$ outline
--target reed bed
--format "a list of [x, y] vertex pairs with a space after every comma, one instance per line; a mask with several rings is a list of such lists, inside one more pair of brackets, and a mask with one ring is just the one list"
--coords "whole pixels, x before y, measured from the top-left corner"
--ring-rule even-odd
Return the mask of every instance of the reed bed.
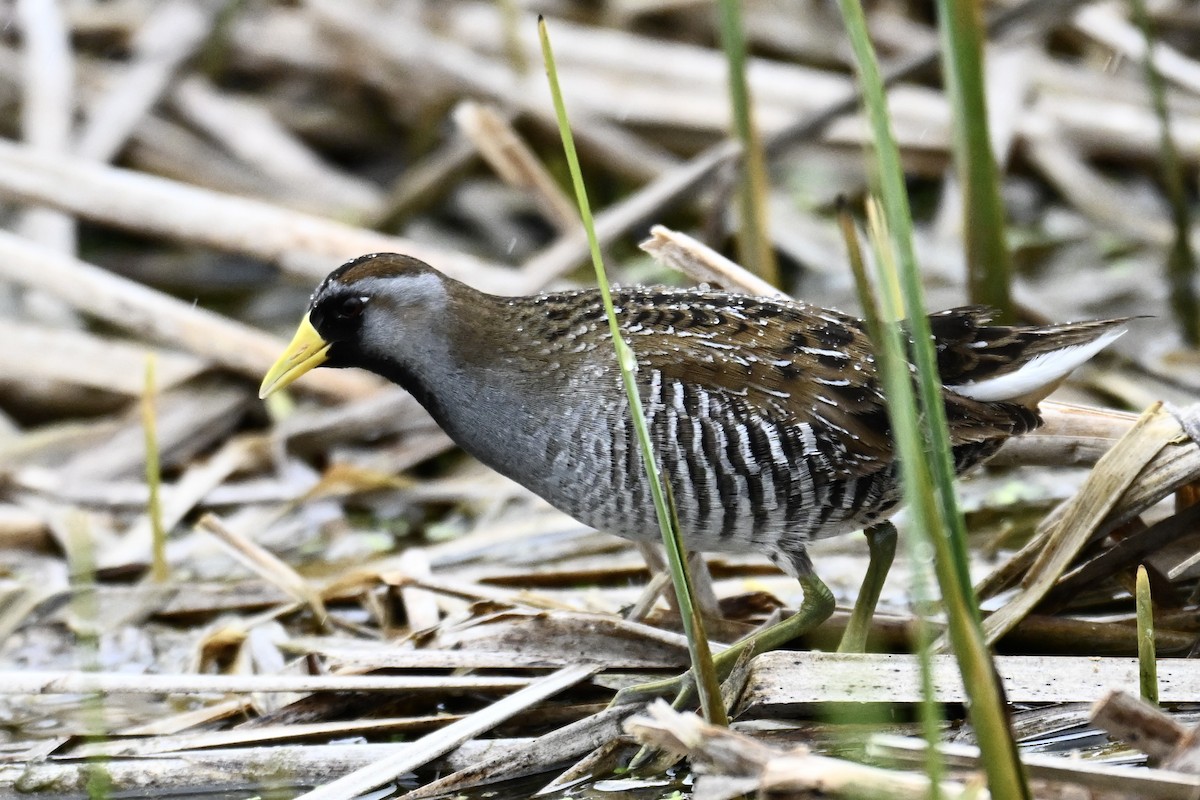
[[[728, 731], [658, 706], [607, 707], [616, 689], [686, 669], [690, 652], [678, 611], [630, 544], [584, 527], [461, 455], [412, 397], [366, 374], [317, 370], [276, 403], [255, 400], [258, 381], [280, 351], [315, 283], [342, 260], [373, 251], [405, 251], [480, 289], [512, 295], [593, 281], [541, 57], [536, 17], [545, 14], [609, 277], [622, 283], [707, 283], [860, 311], [837, 208], [862, 209], [872, 186], [853, 58], [834, 4], [796, 1], [717, 4], [669, 0], [371, 3], [360, 0], [56, 3], [16, 0], [0, 15], [0, 342], [0, 794], [354, 797], [381, 787], [394, 796], [611, 797], [855, 794], [929, 797], [931, 749], [945, 769], [933, 779], [944, 798], [979, 790], [982, 773], [961, 679], [949, 655], [911, 656], [919, 623], [943, 635], [941, 608], [911, 591], [921, 567], [899, 557], [860, 654], [836, 653], [867, 559], [861, 536], [819, 542], [813, 560], [840, 603], [834, 618], [789, 649], [742, 664]], [[1194, 8], [1178, 1], [1136, 7], [1030, 1], [981, 21], [990, 146], [1005, 223], [978, 240], [965, 228], [956, 165], [964, 163], [951, 105], [936, 72], [945, 42], [927, 8], [875, 5], [867, 13], [913, 214], [912, 240], [930, 309], [962, 304], [986, 281], [966, 265], [1006, 245], [1012, 278], [985, 290], [1027, 321], [1135, 315], [1128, 333], [1042, 407], [1046, 424], [958, 484], [976, 593], [1032, 797], [1181, 797], [1200, 790], [1195, 745], [1200, 551], [1198, 366], [1187, 218], [1200, 159], [1200, 65]], [[797, 602], [800, 589], [762, 557], [712, 554], [699, 590], [714, 653]], [[746, 136], [761, 137], [763, 166], [745, 182], [737, 159]], [[924, 679], [940, 715], [934, 743], [920, 737]], [[620, 768], [644, 744], [663, 754], [634, 776]], [[749, 251], [770, 283], [733, 263]]]

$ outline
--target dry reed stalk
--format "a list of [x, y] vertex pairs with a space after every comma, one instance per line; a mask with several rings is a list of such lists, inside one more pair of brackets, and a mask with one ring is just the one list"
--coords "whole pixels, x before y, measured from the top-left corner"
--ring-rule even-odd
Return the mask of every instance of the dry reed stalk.
[[1040, 552], [1026, 573], [1021, 592], [1012, 600], [987, 618], [983, 626], [990, 644], [1009, 630], [1043, 598], [1089, 539], [1092, 533], [1119, 502], [1125, 492], [1151, 460], [1178, 436], [1179, 424], [1159, 408], [1150, 408], [1127, 434], [1100, 459], [1081, 491], [1063, 508], [1062, 513], [1048, 522], [1044, 529]]
[[503, 180], [510, 185], [529, 193], [546, 218], [560, 232], [576, 231], [580, 224], [579, 214], [575, 205], [512, 127], [506, 118], [495, 107], [468, 101], [457, 106], [452, 115], [459, 128]]
[[[804, 746], [782, 753], [748, 736], [707, 724], [693, 714], [681, 714], [659, 699], [647, 708], [650, 717], [634, 717], [627, 721], [626, 728], [641, 743], [688, 756], [703, 767], [703, 774], [741, 780], [734, 784], [739, 794], [756, 793], [764, 795], [809, 793], [839, 797], [887, 797], [905, 800], [922, 800], [930, 795], [930, 779], [919, 773], [901, 772], [813, 754]], [[944, 780], [937, 788], [938, 797], [985, 800], [991, 796], [985, 789]]]
[[535, 681], [512, 695], [418, 740], [410, 750], [379, 761], [302, 795], [296, 800], [347, 800], [393, 780], [398, 775], [418, 768], [501, 723], [515, 714], [589, 677], [595, 672], [595, 668], [574, 666], [564, 668], [542, 679]]
[[473, 257], [282, 208], [260, 201], [218, 193], [156, 177], [73, 158], [45, 156], [13, 144], [0, 142], [0, 194], [19, 201], [56, 207], [92, 221], [145, 234], [246, 254], [282, 266], [308, 281], [319, 280], [341, 261], [369, 252], [403, 252], [438, 265], [446, 273], [482, 288], [497, 291], [520, 289], [512, 274]]
[[311, 739], [324, 739], [329, 740], [374, 734], [401, 736], [429, 730], [462, 719], [460, 714], [438, 714], [414, 717], [379, 718], [364, 720], [279, 724], [181, 734], [160, 734], [133, 739], [124, 730], [122, 738], [110, 741], [84, 743], [72, 750], [72, 758], [143, 758], [191, 750], [221, 748], [245, 747]]
[[[143, 792], [146, 785], [153, 785], [164, 791], [194, 789], [198, 784], [210, 788], [226, 787], [237, 793], [252, 785], [319, 785], [382, 760], [413, 751], [415, 743], [355, 744], [324, 745], [302, 744], [187, 751], [176, 754], [134, 759], [115, 758], [105, 760], [104, 773], [114, 791]], [[44, 753], [32, 752], [15, 763], [0, 762], [0, 791], [17, 792], [19, 787], [37, 786], [40, 791], [64, 794], [85, 794], [95, 766], [88, 762], [46, 759]], [[437, 762], [439, 768], [453, 770], [466, 768], [499, 754], [510, 752], [526, 744], [527, 740], [491, 739], [467, 741]]]
[[[16, 284], [45, 292], [92, 316], [129, 331], [167, 342], [252, 379], [262, 376], [283, 349], [285, 342], [248, 326], [179, 300], [71, 257], [42, 248], [11, 234], [0, 232], [0, 277]], [[378, 381], [359, 374], [326, 373], [315, 374], [308, 387], [336, 396], [364, 395], [376, 390]]]
[[614, 741], [619, 737], [624, 720], [635, 711], [632, 706], [610, 708], [564, 727], [539, 736], [527, 745], [496, 756], [481, 763], [444, 776], [402, 796], [402, 800], [419, 800], [482, 784], [511, 779], [544, 772], [547, 765], [561, 763]]
[[[46, 154], [66, 154], [70, 149], [75, 106], [74, 77], [75, 66], [69, 35], [58, 4], [22, 0], [16, 4], [16, 17], [21, 30], [24, 60], [21, 117], [22, 138], [28, 145]], [[16, 227], [21, 234], [61, 252], [74, 253], [76, 242], [74, 221], [68, 216], [49, 209], [35, 208], [26, 210]]]
[[[533, 679], [506, 677], [421, 676], [299, 675], [130, 674], [107, 672], [82, 672], [25, 670], [21, 671], [4, 671], [0, 685], [0, 694], [17, 695], [96, 694], [101, 695], [126, 694], [178, 694], [195, 695], [256, 692], [430, 692], [435, 693], [476, 692], [494, 692], [530, 686]], [[574, 669], [570, 674], [590, 675], [587, 670]]]
[[[1119, 15], [1113, 6], [1088, 4], [1074, 13], [1071, 20], [1073, 27], [1126, 59], [1137, 62], [1145, 59], [1145, 38], [1137, 27]], [[1164, 78], [1195, 94], [1200, 89], [1200, 62], [1183, 54], [1177, 49], [1166, 43], [1161, 42], [1156, 46], [1153, 59], [1155, 68]]]
[[155, 388], [161, 391], [181, 384], [197, 376], [206, 366], [206, 361], [184, 353], [148, 347], [143, 343], [98, 336], [90, 332], [64, 327], [51, 327], [24, 320], [20, 323], [0, 318], [0, 339], [8, 344], [0, 352], [0, 374], [21, 375], [27, 379], [68, 383], [130, 396], [138, 395], [143, 389], [138, 373], [148, 351], [154, 352], [157, 363]]
[[[1200, 786], [1200, 781], [1193, 776], [1165, 770], [1104, 764], [1089, 760], [1034, 753], [1022, 753], [1022, 762], [1032, 778], [1066, 785], [1075, 789], [1086, 786], [1098, 794], [1133, 800], [1174, 800], [1195, 795]], [[872, 736], [868, 746], [871, 753], [885, 760], [916, 764], [923, 763], [926, 744], [922, 740], [886, 735]], [[939, 750], [953, 765], [975, 769], [979, 762], [979, 748], [959, 743], [939, 744]]]
[[[1163, 498], [1187, 484], [1193, 483], [1200, 472], [1200, 445], [1186, 440], [1178, 422], [1162, 413], [1158, 423], [1159, 447], [1157, 453], [1151, 455], [1148, 462], [1138, 465], [1136, 460], [1124, 461], [1124, 455], [1118, 455], [1125, 470], [1122, 476], [1095, 474], [1092, 497], [1099, 497], [1098, 505], [1089, 511], [1097, 526], [1092, 530], [1090, 541], [1104, 535], [1133, 519]], [[1033, 562], [1048, 553], [1046, 536], [1039, 535], [1005, 563], [976, 586], [979, 597], [987, 598], [1011, 586], [1025, 575], [1032, 575]], [[1062, 506], [1045, 519], [1040, 527], [1042, 531], [1067, 531], [1062, 518], [1068, 513], [1087, 512], [1090, 499], [1084, 500], [1078, 494], [1070, 504]], [[1103, 481], [1115, 479], [1131, 481], [1117, 498], [1095, 488]], [[1154, 442], [1142, 436], [1138, 448], [1151, 448]], [[1096, 470], [1101, 470], [1101, 461], [1113, 452], [1111, 448], [1096, 460]], [[1053, 581], [1038, 582], [1039, 591], [1046, 592]], [[1106, 516], [1094, 513], [1102, 506], [1112, 509]], [[1032, 597], [1021, 602], [1021, 606], [1030, 606]], [[1194, 417], [1195, 409], [1188, 413]]]
[[172, 106], [190, 122], [204, 132], [256, 173], [279, 183], [286, 192], [298, 195], [305, 194], [318, 198], [329, 216], [338, 218], [367, 219], [377, 215], [384, 201], [384, 193], [374, 184], [333, 167], [278, 122], [264, 106], [219, 90], [208, 81], [198, 76], [191, 76], [179, 82], [172, 95]]
[[[739, 702], [739, 714], [755, 717], [772, 717], [817, 705], [874, 703], [915, 704], [921, 701], [919, 666], [914, 656], [905, 654], [844, 654], [813, 652], [769, 652], [753, 659], [747, 687]], [[1137, 657], [998, 656], [994, 659], [1010, 703], [1093, 703], [1114, 687], [1137, 687], [1139, 666]], [[1190, 659], [1172, 658], [1158, 660], [1162, 703], [1184, 702], [1200, 693], [1200, 665]], [[934, 656], [933, 673], [937, 703], [961, 703], [966, 697], [961, 678], [950, 655]]]
[[221, 6], [217, 4], [198, 3], [187, 0], [170, 0], [156, 6], [138, 27], [132, 38], [132, 57], [103, 91], [90, 97], [84, 109], [85, 118], [73, 150], [80, 157], [101, 162], [111, 161], [124, 147], [139, 125], [163, 96], [171, 82], [210, 34]]
[[[361, 2], [331, 2], [327, 0], [315, 0], [309, 4], [322, 23], [349, 40], [358, 48], [364, 47], [376, 57], [405, 70], [425, 74], [433, 71], [448, 80], [469, 88], [470, 93], [491, 98], [509, 108], [520, 110], [549, 130], [554, 130], [555, 122], [544, 80], [536, 71], [523, 74], [515, 73], [503, 60], [484, 56], [459, 42], [428, 29], [421, 29], [408, 14], [379, 15]], [[652, 178], [674, 167], [676, 159], [598, 116], [582, 116], [574, 121], [581, 150], [593, 152], [620, 171], [644, 179]]]
[[651, 227], [651, 238], [641, 243], [639, 247], [661, 263], [685, 274], [700, 283], [710, 283], [733, 290], [764, 297], [787, 297], [786, 293], [771, 285], [734, 262], [726, 258], [687, 234], [671, 230], [661, 225]]
[[320, 592], [291, 567], [240, 532], [236, 531], [212, 513], [206, 513], [199, 521], [199, 527], [214, 535], [240, 563], [248, 567], [261, 577], [297, 600], [309, 606], [320, 629], [326, 633], [329, 629], [328, 613]]

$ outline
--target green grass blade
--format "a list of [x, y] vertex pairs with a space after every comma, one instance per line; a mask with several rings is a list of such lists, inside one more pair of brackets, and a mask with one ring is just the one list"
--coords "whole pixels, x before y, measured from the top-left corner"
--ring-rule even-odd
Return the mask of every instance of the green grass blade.
[[[893, 431], [893, 445], [901, 455], [902, 477], [915, 535], [910, 537], [909, 550], [913, 565], [914, 596], [917, 601], [926, 600], [925, 571], [931, 552], [929, 539], [936, 535], [937, 509], [930, 504], [929, 477], [922, 458], [905, 458], [904, 453], [922, 453], [921, 433], [916, 423], [918, 412], [908, 368], [908, 359], [899, 320], [902, 315], [892, 237], [878, 203], [869, 198], [867, 206], [870, 240], [874, 252], [881, 297], [865, 315], [870, 329], [877, 367], [888, 402], [888, 412]], [[926, 771], [931, 783], [931, 793], [936, 799], [945, 770], [938, 744], [941, 719], [933, 682], [932, 656], [934, 635], [922, 612], [918, 614], [917, 646], [923, 699], [919, 711], [923, 734], [930, 746], [926, 753]], [[858, 291], [864, 299], [875, 300], [864, 269], [856, 278], [867, 284]], [[928, 608], [924, 602], [918, 608]]]
[[975, 0], [937, 0], [944, 81], [954, 120], [954, 160], [964, 196], [963, 211], [970, 302], [995, 307], [1004, 322], [1015, 322], [1011, 296], [1011, 259], [1005, 239], [1006, 217], [1000, 193], [1000, 176], [990, 143], [983, 66], [983, 23], [980, 4]]
[[677, 523], [671, 511], [649, 435], [635, 378], [636, 359], [620, 332], [584, 182], [558, 79], [545, 20], [539, 17], [539, 34], [549, 83], [564, 149], [587, 237], [632, 419], [638, 438], [642, 461], [648, 478], [687, 638], [698, 690], [706, 719], [715, 724], [727, 724], [719, 686], [701, 616], [693, 600], [691, 585]]
[[839, 196], [837, 203], [837, 220], [842, 237], [847, 249], [848, 260], [854, 279], [859, 302], [867, 326], [868, 334], [873, 342], [883, 341], [882, 321], [879, 311], [878, 299], [863, 260], [857, 229], [852, 215], [847, 207], [844, 196]]
[[935, 553], [935, 568], [946, 608], [949, 634], [969, 698], [969, 710], [993, 796], [1007, 798], [1029, 798], [1029, 792], [1004, 710], [1002, 689], [985, 643], [967, 569], [965, 531], [953, 494], [954, 473], [948, 432], [928, 320], [923, 309], [922, 290], [912, 242], [912, 222], [898, 149], [892, 134], [878, 64], [869, 38], [861, 5], [857, 0], [841, 0], [841, 7], [856, 60], [875, 151], [883, 221], [889, 240], [881, 252], [894, 254], [895, 271], [887, 269], [893, 258], [878, 258], [879, 289], [888, 317], [908, 316], [914, 361], [918, 370], [918, 404], [896, 328], [884, 325], [884, 341], [876, 348], [887, 394], [894, 442], [900, 462], [902, 482], [914, 527], [928, 536]]
[[1136, 587], [1135, 591], [1140, 689], [1142, 698], [1152, 704], [1157, 705], [1159, 700], [1153, 609], [1151, 593], [1147, 570], [1144, 565], [1139, 565], [1136, 575]]
[[739, 184], [739, 210], [738, 253], [741, 264], [773, 285], [779, 286], [779, 275], [769, 230], [767, 202], [769, 191], [767, 165], [762, 141], [755, 124], [751, 99], [746, 74], [746, 43], [741, 17], [741, 0], [718, 0], [718, 26], [721, 42], [728, 64], [728, 80], [734, 129], [742, 149], [742, 172]]
[[[923, 306], [920, 274], [912, 244], [912, 218], [898, 149], [891, 131], [878, 65], [868, 37], [860, 4], [854, 0], [841, 0], [859, 66], [866, 107], [875, 144], [880, 205], [894, 251], [902, 303], [893, 306], [885, 294], [887, 316], [907, 316], [914, 345], [914, 359], [919, 372], [920, 406], [928, 421], [920, 452], [928, 453], [938, 494], [939, 514], [952, 529], [958, 544], [949, 551], [951, 566], [964, 586], [970, 586], [965, 545], [965, 531], [954, 500], [953, 486], [954, 474], [949, 437], [929, 325]], [[862, 21], [861, 37], [855, 35], [849, 19], [856, 14]], [[897, 278], [889, 275], [881, 286], [894, 286]]]

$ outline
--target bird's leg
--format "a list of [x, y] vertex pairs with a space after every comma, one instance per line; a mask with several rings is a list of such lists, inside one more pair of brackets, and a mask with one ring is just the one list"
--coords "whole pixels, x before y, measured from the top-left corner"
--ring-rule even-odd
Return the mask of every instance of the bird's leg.
[[865, 576], [838, 650], [843, 653], [853, 653], [864, 652], [873, 616], [886, 578], [894, 559], [897, 537], [896, 527], [889, 521], [885, 521], [864, 529], [869, 551], [869, 562]]
[[[813, 571], [807, 555], [794, 559], [791, 565], [802, 587], [803, 599], [800, 609], [793, 615], [766, 629], [750, 635], [714, 656], [714, 664], [719, 681], [727, 677], [744, 653], [748, 657], [777, 648], [815, 628], [832, 614], [835, 605], [832, 593]], [[691, 701], [695, 688], [694, 676], [690, 670], [674, 678], [640, 684], [622, 689], [612, 701], [617, 705], [675, 694], [675, 706], [679, 707]]]

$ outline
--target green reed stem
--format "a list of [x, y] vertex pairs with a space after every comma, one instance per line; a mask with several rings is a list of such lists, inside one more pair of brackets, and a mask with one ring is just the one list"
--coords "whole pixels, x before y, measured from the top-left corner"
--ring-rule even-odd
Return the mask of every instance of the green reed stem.
[[1159, 691], [1157, 673], [1155, 635], [1151, 589], [1145, 565], [1139, 565], [1136, 575], [1136, 588], [1135, 592], [1139, 667], [1140, 691], [1142, 698], [1152, 704], [1157, 705], [1159, 701]]
[[[931, 796], [936, 799], [945, 770], [940, 748], [941, 706], [937, 703], [933, 678], [932, 645], [936, 637], [924, 611], [930, 605], [927, 578], [930, 547], [923, 536], [908, 536], [907, 540], [910, 559], [913, 568], [911, 589], [915, 606], [918, 610], [916, 640], [922, 697], [918, 711], [922, 732], [927, 744], [925, 755], [925, 770], [931, 782]], [[906, 360], [896, 324], [886, 324], [884, 313], [865, 267], [854, 222], [847, 210], [841, 206], [838, 217], [864, 316], [877, 361], [881, 364], [897, 357], [903, 370]], [[886, 273], [895, 276], [893, 253], [890, 244], [890, 236], [874, 202], [869, 200], [868, 211], [870, 239], [877, 263], [885, 261], [893, 262]], [[914, 420], [916, 413], [913, 394], [910, 389], [906, 395], [899, 397], [899, 414]], [[898, 374], [896, 369], [880, 368], [880, 374], [886, 378]], [[889, 392], [889, 405], [893, 395]]]
[[868, 35], [861, 3], [856, 0], [839, 0], [855, 57], [875, 149], [875, 161], [884, 228], [888, 233], [890, 255], [876, 263], [882, 305], [891, 319], [907, 316], [913, 359], [918, 371], [916, 398], [897, 325], [883, 325], [883, 346], [877, 348], [904, 491], [915, 530], [929, 537], [935, 557], [934, 565], [946, 610], [950, 640], [957, 658], [968, 697], [968, 708], [993, 796], [1000, 798], [1029, 798], [1029, 791], [1004, 709], [1003, 690], [984, 639], [967, 569], [965, 529], [953, 492], [954, 467], [934, 348], [922, 299], [922, 287], [912, 243], [912, 222], [898, 148], [891, 130], [878, 63]]
[[739, 229], [737, 237], [739, 259], [742, 265], [777, 287], [780, 279], [769, 229], [768, 199], [769, 195], [768, 173], [763, 144], [755, 123], [746, 73], [747, 53], [739, 0], [718, 0], [718, 29], [728, 65], [730, 100], [735, 133], [741, 145], [742, 174], [739, 183]]
[[643, 464], [649, 483], [688, 642], [692, 665], [705, 718], [715, 724], [728, 725], [702, 616], [695, 602], [677, 518], [672, 512], [649, 435], [634, 373], [637, 369], [636, 358], [621, 334], [614, 307], [587, 194], [559, 83], [553, 54], [545, 21], [539, 16], [539, 33], [544, 60], [561, 136], [591, 254], [632, 419], [637, 435]]
[[983, 64], [984, 26], [980, 4], [975, 0], [938, 0], [939, 29], [942, 43], [942, 65], [944, 81], [954, 120], [954, 159], [963, 194], [963, 233], [965, 240], [970, 302], [990, 306], [998, 310], [1000, 320], [1012, 323], [1015, 319], [1011, 295], [1011, 259], [1005, 238], [1006, 218], [1000, 192], [1000, 175], [990, 142]]

